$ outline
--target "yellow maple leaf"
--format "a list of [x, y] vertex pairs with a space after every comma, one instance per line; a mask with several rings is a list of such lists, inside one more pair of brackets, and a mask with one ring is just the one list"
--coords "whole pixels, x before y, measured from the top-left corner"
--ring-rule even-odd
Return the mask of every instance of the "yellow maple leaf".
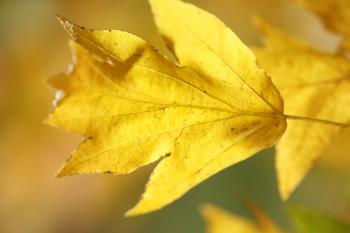
[[250, 210], [254, 215], [257, 222], [254, 222], [249, 219], [236, 215], [211, 204], [206, 204], [201, 208], [200, 212], [206, 223], [206, 233], [231, 233], [235, 232], [240, 233], [283, 233], [279, 228], [261, 208], [261, 207], [254, 202], [248, 201], [248, 206]]
[[[350, 122], [350, 86], [350, 61], [341, 56], [335, 56], [322, 53], [315, 50], [307, 44], [276, 29], [264, 22], [259, 21], [259, 26], [264, 36], [266, 46], [263, 48], [255, 49], [255, 53], [258, 59], [258, 64], [262, 66], [272, 78], [274, 82], [280, 91], [285, 102], [285, 114], [319, 119], [322, 124], [310, 121], [296, 121], [288, 122], [288, 127], [285, 133], [277, 145], [276, 165], [280, 194], [286, 200], [311, 168], [318, 157], [323, 153], [330, 143], [335, 135], [341, 131], [342, 127], [334, 127], [340, 124], [333, 123], [336, 122]], [[326, 122], [328, 119], [334, 122]]]
[[341, 49], [345, 50], [350, 51], [350, 1], [348, 0], [295, 0], [300, 4], [317, 15], [323, 22], [328, 29], [343, 36], [344, 38], [341, 45]]
[[150, 0], [160, 32], [166, 37], [181, 65], [176, 65], [160, 54], [143, 40], [131, 34], [116, 30], [93, 30], [78, 26], [61, 17], [60, 21], [74, 41], [70, 43], [73, 55], [74, 68], [53, 78], [51, 82], [57, 88], [64, 92], [64, 97], [47, 120], [49, 124], [82, 134], [87, 138], [72, 155], [59, 172], [57, 176], [63, 176], [87, 173], [100, 173], [127, 174], [142, 166], [160, 160], [152, 174], [140, 201], [127, 215], [135, 215], [157, 210], [177, 199], [197, 184], [225, 168], [245, 159], [262, 150], [273, 145], [285, 131], [286, 123], [283, 114], [283, 102], [277, 90], [261, 68], [257, 66], [255, 56], [224, 23], [212, 15], [192, 5], [176, 0]]

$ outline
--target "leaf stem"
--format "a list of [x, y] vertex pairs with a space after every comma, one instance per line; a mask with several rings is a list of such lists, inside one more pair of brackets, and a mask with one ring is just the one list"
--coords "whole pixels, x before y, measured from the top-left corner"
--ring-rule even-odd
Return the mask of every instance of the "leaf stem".
[[300, 116], [288, 115], [283, 115], [286, 119], [293, 120], [307, 121], [312, 122], [324, 124], [340, 127], [345, 128], [350, 128], [350, 124], [336, 122], [322, 119], [313, 118]]

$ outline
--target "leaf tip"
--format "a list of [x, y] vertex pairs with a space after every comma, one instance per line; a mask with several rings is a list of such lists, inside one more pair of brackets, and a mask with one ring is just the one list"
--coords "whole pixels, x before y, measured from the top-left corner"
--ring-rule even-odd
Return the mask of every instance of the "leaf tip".
[[57, 13], [56, 18], [61, 24], [64, 24], [65, 21], [69, 21], [63, 16], [58, 14]]
[[69, 176], [69, 175], [65, 170], [64, 168], [66, 167], [64, 166], [61, 168], [60, 168], [54, 176], [55, 179], [60, 178], [67, 176]]
[[62, 26], [63, 28], [67, 30], [68, 28], [72, 26], [72, 24], [68, 19], [63, 16], [59, 15], [56, 15], [56, 18]]
[[133, 217], [143, 214], [143, 213], [138, 210], [137, 206], [136, 206], [132, 208], [127, 211], [124, 215], [126, 217]]
[[72, 22], [63, 16], [59, 15], [56, 15], [57, 20], [58, 20], [61, 25], [69, 34], [73, 39], [76, 39], [76, 33], [74, 32], [75, 30], [74, 31], [75, 26]]
[[282, 188], [280, 186], [279, 190], [280, 189], [279, 191], [281, 199], [283, 200], [281, 201], [287, 202], [290, 197], [292, 191], [290, 189]]
[[59, 178], [68, 176], [72, 176], [77, 174], [81, 174], [83, 173], [76, 169], [71, 168], [73, 167], [71, 166], [70, 165], [71, 157], [60, 167], [55, 175], [55, 178]]
[[154, 211], [149, 204], [147, 209], [147, 206], [145, 205], [144, 198], [144, 193], [140, 201], [133, 207], [126, 212], [125, 215], [127, 217], [132, 217], [140, 215]]
[[62, 173], [61, 169], [57, 171], [53, 178], [56, 179], [61, 178], [67, 175], [64, 175], [64, 173]]
[[58, 171], [53, 177], [53, 179], [57, 179], [63, 177]]
[[141, 215], [148, 213], [153, 212], [162, 208], [162, 206], [157, 205], [157, 203], [146, 198], [144, 197], [148, 195], [144, 193], [143, 194], [141, 198], [137, 204], [126, 212], [125, 215], [127, 217], [131, 217]]

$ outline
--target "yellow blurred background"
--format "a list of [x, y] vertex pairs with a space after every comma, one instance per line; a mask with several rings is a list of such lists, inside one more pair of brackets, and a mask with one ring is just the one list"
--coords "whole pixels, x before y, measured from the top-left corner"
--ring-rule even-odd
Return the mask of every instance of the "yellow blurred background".
[[[210, 202], [244, 215], [248, 214], [238, 197], [246, 194], [257, 200], [287, 230], [290, 226], [286, 216], [286, 205], [281, 202], [277, 193], [275, 174], [273, 164], [273, 150], [268, 150], [238, 165], [224, 171], [200, 185], [170, 206], [160, 211], [140, 217], [124, 218], [123, 213], [134, 205], [139, 197], [152, 167], [147, 167], [127, 176], [97, 175], [82, 176], [54, 179], [55, 172], [83, 138], [42, 124], [45, 117], [52, 109], [54, 90], [44, 84], [46, 79], [64, 68], [71, 61], [67, 44], [68, 37], [55, 19], [55, 14], [63, 15], [77, 23], [91, 28], [106, 29], [121, 29], [138, 35], [166, 53], [164, 45], [156, 30], [147, 0], [0, 0], [0, 233], [70, 233], [119, 232], [123, 233], [192, 232], [204, 232], [204, 224], [198, 213], [198, 208], [201, 203]], [[215, 14], [231, 27], [246, 44], [253, 45], [261, 44], [258, 33], [251, 21], [252, 15], [260, 15], [276, 25], [295, 35], [305, 39], [321, 50], [330, 52], [334, 51], [339, 38], [325, 30], [315, 17], [301, 9], [290, 0], [190, 0], [195, 4]], [[321, 163], [307, 178], [290, 201], [300, 203], [333, 213], [345, 219], [350, 220], [349, 169], [343, 164], [350, 164], [346, 147], [334, 153], [332, 149]], [[342, 154], [341, 160], [334, 159], [335, 154]]]

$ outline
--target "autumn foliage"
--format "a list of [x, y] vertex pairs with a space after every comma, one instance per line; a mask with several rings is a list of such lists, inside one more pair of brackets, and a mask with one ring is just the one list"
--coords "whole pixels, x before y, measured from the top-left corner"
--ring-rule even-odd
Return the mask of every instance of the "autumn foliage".
[[[116, 30], [96, 30], [79, 26], [60, 16], [60, 22], [71, 38], [69, 43], [73, 59], [72, 66], [50, 79], [50, 83], [62, 94], [55, 108], [46, 121], [50, 125], [81, 134], [86, 138], [57, 173], [59, 177], [79, 174], [100, 173], [128, 174], [143, 166], [157, 162], [139, 202], [127, 212], [128, 216], [144, 214], [165, 207], [203, 181], [226, 168], [244, 160], [263, 150], [276, 144], [276, 170], [280, 197], [286, 201], [339, 133], [350, 124], [350, 62], [346, 55], [350, 47], [350, 2], [346, 0], [297, 1], [302, 5], [317, 14], [329, 29], [344, 36], [337, 54], [329, 54], [315, 49], [307, 43], [278, 29], [259, 17], [254, 18], [264, 42], [264, 46], [250, 48], [242, 42], [234, 32], [215, 16], [193, 5], [177, 0], [149, 0], [156, 25], [172, 56], [166, 57], [141, 38], [127, 32]], [[256, 232], [275, 233], [283, 232], [264, 212], [258, 205], [250, 201], [248, 205], [258, 220], [257, 224], [211, 205], [204, 205], [201, 213], [208, 222], [208, 233], [241, 232], [252, 233]], [[318, 226], [311, 226], [304, 222], [331, 221], [328, 232], [344, 232], [349, 226], [323, 216], [314, 217], [312, 211], [291, 207], [291, 216], [299, 227], [298, 232], [320, 232]]]

